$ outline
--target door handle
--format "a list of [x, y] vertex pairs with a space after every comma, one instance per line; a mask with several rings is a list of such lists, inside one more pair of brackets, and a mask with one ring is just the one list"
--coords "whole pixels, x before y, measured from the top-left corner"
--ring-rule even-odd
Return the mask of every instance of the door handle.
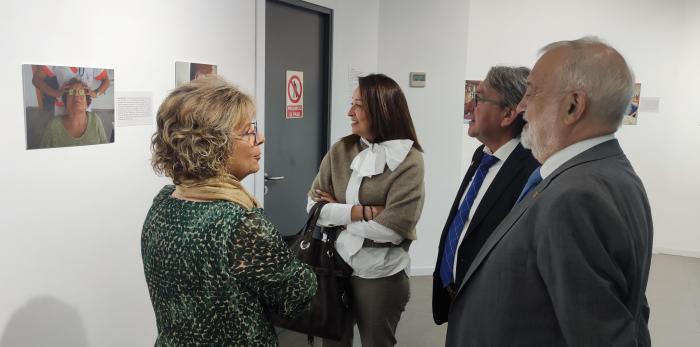
[[268, 173], [265, 173], [264, 176], [265, 181], [270, 181], [283, 180], [286, 178], [283, 176], [270, 177]]

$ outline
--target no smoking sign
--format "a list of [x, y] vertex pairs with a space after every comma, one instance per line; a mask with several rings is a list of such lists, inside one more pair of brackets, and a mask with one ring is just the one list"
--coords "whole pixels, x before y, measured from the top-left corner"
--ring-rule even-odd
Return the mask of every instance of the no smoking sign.
[[299, 71], [286, 71], [286, 119], [299, 118], [303, 118], [303, 72]]

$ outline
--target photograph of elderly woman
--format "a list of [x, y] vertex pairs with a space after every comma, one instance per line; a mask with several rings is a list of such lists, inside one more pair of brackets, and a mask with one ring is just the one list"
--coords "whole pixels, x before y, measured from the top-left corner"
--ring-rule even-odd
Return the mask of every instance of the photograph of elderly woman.
[[175, 74], [176, 78], [176, 88], [188, 82], [204, 76], [217, 74], [217, 65], [197, 63], [183, 62], [175, 62], [176, 68]]
[[110, 143], [114, 142], [114, 71], [110, 69], [66, 66], [36, 65], [23, 64], [22, 69], [27, 149], [66, 147]]

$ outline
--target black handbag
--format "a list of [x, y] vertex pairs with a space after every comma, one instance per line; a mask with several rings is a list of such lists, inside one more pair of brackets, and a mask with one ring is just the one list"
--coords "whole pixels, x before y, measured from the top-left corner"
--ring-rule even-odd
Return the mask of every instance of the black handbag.
[[296, 234], [283, 237], [283, 238], [297, 258], [302, 262], [311, 266], [316, 274], [318, 282], [318, 289], [310, 304], [310, 310], [293, 319], [287, 319], [273, 312], [269, 313], [272, 323], [276, 326], [308, 335], [311, 342], [313, 336], [336, 340], [340, 340], [345, 330], [347, 320], [352, 319], [350, 285], [350, 280], [353, 270], [336, 252], [334, 244], [338, 233], [342, 230], [336, 227], [332, 228], [316, 226], [322, 207], [325, 203], [316, 203], [310, 211], [305, 226]]

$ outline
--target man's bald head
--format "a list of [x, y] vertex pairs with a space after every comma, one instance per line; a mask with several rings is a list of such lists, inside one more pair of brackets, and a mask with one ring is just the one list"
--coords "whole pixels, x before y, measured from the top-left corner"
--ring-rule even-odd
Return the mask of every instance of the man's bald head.
[[589, 99], [589, 113], [615, 129], [619, 127], [633, 95], [634, 77], [623, 56], [616, 50], [595, 37], [586, 37], [571, 41], [560, 41], [552, 43], [542, 48], [540, 52], [543, 56], [549, 54], [561, 55], [563, 60], [556, 74], [558, 77], [561, 90], [571, 90], [580, 89], [585, 91]]

